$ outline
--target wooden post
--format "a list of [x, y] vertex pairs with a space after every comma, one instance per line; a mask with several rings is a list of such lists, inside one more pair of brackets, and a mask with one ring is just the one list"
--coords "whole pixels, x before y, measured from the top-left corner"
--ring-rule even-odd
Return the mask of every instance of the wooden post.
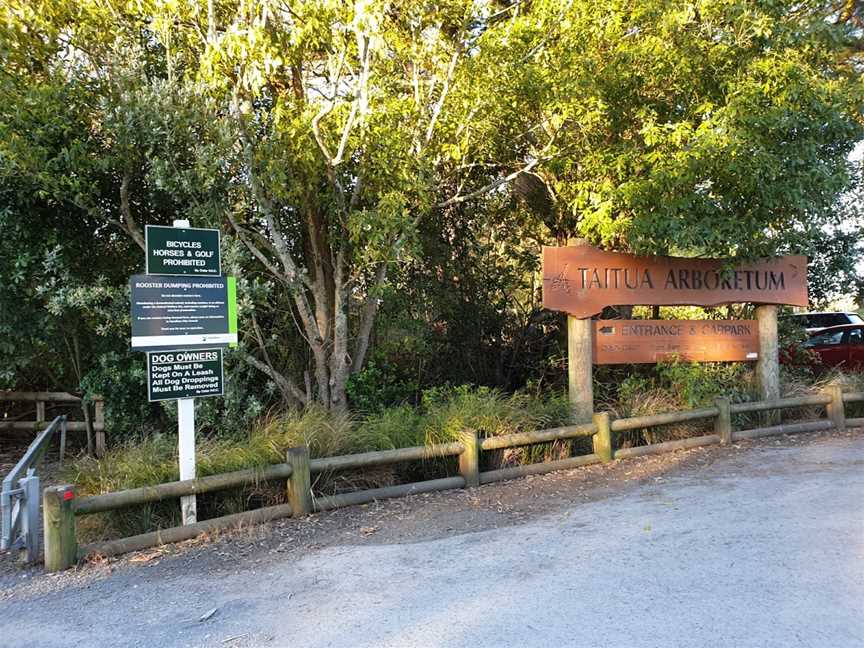
[[63, 465], [65, 454], [67, 435], [67, 420], [65, 414], [60, 423], [60, 438], [59, 459], [59, 463], [62, 468]]
[[36, 403], [36, 419], [37, 423], [42, 424], [37, 427], [41, 430], [42, 429], [46, 420], [46, 405], [45, 401], [37, 400]]
[[592, 319], [580, 319], [567, 315], [568, 366], [568, 393], [572, 415], [572, 421], [577, 424], [591, 422], [593, 414], [592, 342]]
[[608, 412], [593, 413], [593, 420], [597, 428], [597, 432], [592, 436], [594, 454], [595, 452], [604, 464], [612, 461], [614, 454], [614, 448], [610, 423], [610, 418]]
[[45, 569], [50, 572], [63, 570], [77, 563], [77, 546], [74, 507], [74, 487], [70, 485], [47, 487], [43, 493], [43, 522]]
[[720, 397], [715, 399], [715, 406], [719, 409], [719, 413], [715, 420], [714, 428], [716, 433], [720, 438], [721, 445], [729, 445], [732, 441], [732, 432], [731, 405], [728, 398]]
[[465, 480], [465, 486], [466, 488], [479, 486], [479, 464], [481, 448], [476, 430], [464, 430], [461, 436], [461, 441], [464, 447], [463, 451], [459, 456], [459, 473]]
[[94, 442], [93, 422], [90, 413], [90, 405], [82, 398], [82, 410], [85, 422], [87, 441], [87, 454], [90, 456], [94, 456], [95, 451]]
[[104, 401], [100, 398], [94, 399], [94, 426], [96, 445], [95, 451], [97, 457], [102, 457], [106, 452], [105, 422], [104, 413]]
[[[756, 377], [761, 399], [768, 401], [780, 399], [778, 333], [777, 322], [777, 305], [758, 305], [755, 310], [758, 323], [759, 347], [759, 354], [756, 366]], [[766, 414], [766, 425], [778, 424], [780, 419], [779, 412], [772, 411]]]
[[308, 449], [305, 445], [287, 449], [287, 463], [292, 467], [292, 472], [288, 482], [288, 500], [291, 506], [293, 517], [300, 517], [310, 514], [312, 510], [311, 477]]
[[825, 395], [831, 398], [831, 402], [826, 407], [826, 413], [837, 431], [845, 431], [846, 427], [845, 407], [844, 407], [842, 387], [839, 385], [829, 385], [824, 390]]

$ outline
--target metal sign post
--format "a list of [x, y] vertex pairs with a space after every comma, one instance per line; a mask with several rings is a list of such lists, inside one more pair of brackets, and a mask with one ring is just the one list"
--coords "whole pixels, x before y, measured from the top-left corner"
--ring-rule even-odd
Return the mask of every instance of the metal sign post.
[[[177, 400], [178, 424], [178, 444], [180, 480], [194, 479], [196, 475], [195, 436], [195, 423], [194, 398], [182, 398]], [[193, 524], [197, 522], [197, 498], [195, 494], [181, 497], [181, 513], [183, 525]], [[172, 225], [176, 228], [190, 228], [189, 220], [175, 220]], [[147, 259], [149, 264], [150, 253], [148, 249]]]
[[[233, 277], [221, 276], [218, 230], [191, 228], [188, 220], [175, 220], [172, 227], [147, 225], [146, 230], [146, 275], [137, 275], [130, 278], [132, 334], [131, 347], [135, 350], [147, 351], [148, 399], [152, 401], [177, 399], [178, 409], [178, 443], [180, 480], [196, 479], [195, 422], [195, 397], [222, 396], [224, 387], [222, 347], [237, 345], [236, 312], [236, 285]], [[181, 497], [182, 523], [188, 525], [197, 522], [197, 503], [195, 494]]]
[[[177, 399], [178, 409], [179, 457], [180, 480], [194, 479], [196, 475], [194, 398]], [[182, 521], [185, 526], [197, 522], [197, 505], [196, 494], [181, 497], [181, 505]]]

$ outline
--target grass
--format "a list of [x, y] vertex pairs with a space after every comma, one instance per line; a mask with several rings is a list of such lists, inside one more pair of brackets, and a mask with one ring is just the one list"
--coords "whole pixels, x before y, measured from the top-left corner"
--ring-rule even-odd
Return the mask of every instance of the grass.
[[[274, 413], [260, 418], [244, 438], [211, 438], [199, 440], [196, 450], [199, 477], [282, 462], [289, 447], [307, 445], [313, 458], [458, 441], [464, 430], [475, 430], [482, 438], [559, 426], [569, 422], [569, 406], [565, 394], [542, 395], [523, 392], [508, 395], [489, 388], [449, 387], [426, 391], [420, 407], [398, 406], [364, 417], [328, 412], [320, 408]], [[710, 406], [716, 394], [725, 393], [735, 402], [758, 400], [751, 370], [745, 367], [669, 364], [652, 376], [630, 376], [616, 385], [596, 407], [620, 418]], [[178, 480], [176, 435], [159, 435], [116, 447], [100, 460], [84, 457], [72, 463], [65, 476], [84, 495], [110, 492]], [[456, 461], [451, 457], [364, 470], [318, 475], [312, 487], [318, 496], [455, 474]], [[170, 501], [82, 518], [79, 529], [84, 540], [129, 535], [180, 523], [178, 502]], [[284, 484], [263, 483], [251, 488], [198, 495], [199, 519], [203, 519], [284, 501]], [[482, 453], [483, 470], [553, 460], [591, 452], [589, 437]], [[842, 384], [847, 391], [864, 391], [864, 374], [827, 373], [817, 377], [783, 369], [784, 397], [818, 392], [829, 384]], [[712, 421], [697, 422], [639, 430], [618, 435], [617, 447], [641, 445], [709, 433]], [[823, 415], [823, 407], [784, 411], [784, 420], [799, 420]], [[738, 430], [761, 425], [760, 414], [736, 415], [733, 423]], [[847, 416], [864, 416], [864, 404], [849, 404]]]
[[[211, 438], [198, 440], [196, 451], [198, 477], [282, 463], [289, 447], [305, 445], [313, 458], [457, 441], [464, 429], [476, 430], [481, 436], [493, 436], [565, 424], [570, 412], [564, 395], [544, 396], [524, 394], [505, 395], [493, 389], [460, 387], [430, 390], [419, 408], [399, 406], [362, 418], [348, 414], [335, 414], [316, 407], [267, 415], [258, 420], [245, 438]], [[176, 435], [159, 435], [116, 447], [100, 459], [83, 457], [73, 462], [64, 477], [77, 486], [80, 495], [98, 494], [179, 480]], [[455, 473], [455, 459], [443, 458], [424, 462], [318, 476], [312, 488], [320, 495], [381, 486]], [[170, 501], [82, 518], [80, 533], [85, 540], [134, 534], [179, 523], [179, 504]], [[284, 501], [284, 485], [273, 483], [231, 492], [210, 493], [198, 496], [199, 519]], [[488, 455], [485, 460], [496, 466], [548, 459], [574, 450], [567, 442]]]
[[[752, 369], [742, 363], [691, 363], [672, 361], [658, 364], [656, 370], [646, 375], [632, 374], [625, 377], [612, 389], [605, 390], [607, 396], [597, 409], [606, 409], [616, 418], [633, 417], [712, 406], [716, 395], [724, 394], [733, 402], [756, 400], [756, 389]], [[629, 431], [618, 436], [618, 447], [630, 447], [681, 439], [709, 433], [714, 424], [710, 420], [704, 420]]]

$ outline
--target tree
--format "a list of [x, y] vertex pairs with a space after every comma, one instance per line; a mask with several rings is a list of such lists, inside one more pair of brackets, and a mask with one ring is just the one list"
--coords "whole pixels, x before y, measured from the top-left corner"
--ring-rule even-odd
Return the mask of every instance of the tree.
[[[67, 223], [81, 242], [90, 237], [120, 255], [142, 245], [141, 224], [181, 217], [224, 229], [230, 271], [242, 275], [246, 324], [239, 354], [274, 385], [286, 404], [346, 408], [346, 384], [365, 364], [379, 308], [423, 264], [472, 273], [468, 259], [501, 259], [494, 281], [512, 287], [515, 277], [531, 275], [521, 245], [512, 272], [490, 242], [505, 241], [527, 210], [534, 218], [524, 229], [560, 241], [578, 234], [606, 247], [636, 251], [750, 257], [786, 251], [808, 252], [822, 241], [837, 197], [856, 182], [845, 156], [862, 133], [860, 16], [855, 8], [823, 2], [702, 1], [685, 5], [667, 0], [601, 3], [582, 0], [447, 1], [225, 0], [127, 3], [114, 0], [9, 1], [2, 10], [3, 105], [0, 109], [0, 170], [9, 190], [2, 197], [11, 219], [24, 216], [31, 198], [49, 224]], [[432, 244], [458, 230], [472, 238], [448, 253]], [[128, 263], [117, 262], [106, 280], [115, 288]], [[86, 279], [87, 268], [75, 267], [73, 275]], [[46, 144], [44, 134], [63, 132]], [[481, 267], [471, 280], [484, 281]]]
[[275, 6], [265, 3], [222, 4], [208, 23], [207, 37], [193, 55], [198, 57], [186, 72], [219, 103], [219, 124], [226, 142], [234, 148], [232, 177], [248, 208], [227, 213], [233, 231], [272, 281], [270, 306], [281, 304], [283, 295], [290, 296], [292, 311], [311, 356], [312, 376], [301, 389], [299, 381], [273, 365], [266, 337], [252, 321], [258, 350], [245, 354], [248, 361], [272, 377], [291, 402], [306, 403], [316, 401], [332, 408], [345, 408], [347, 379], [362, 368], [390, 266], [409, 256], [419, 220], [434, 214], [440, 189], [438, 175], [440, 158], [448, 156], [453, 134], [442, 122], [470, 124], [473, 118], [465, 104], [449, 101], [453, 79], [479, 37], [490, 25], [490, 11], [467, 3], [378, 2], [346, 3], [314, 1]]
[[484, 122], [461, 145], [471, 162], [506, 159], [507, 149], [489, 150], [493, 132], [505, 125], [509, 135], [512, 166], [533, 181], [525, 188], [534, 210], [560, 239], [579, 234], [601, 245], [645, 253], [677, 251], [686, 254], [751, 257], [781, 252], [830, 221], [837, 198], [854, 180], [847, 154], [862, 136], [861, 30], [851, 23], [829, 20], [834, 10], [822, 2], [702, 2], [685, 4], [653, 0], [635, 3], [535, 2], [510, 22], [507, 30], [489, 30], [479, 42], [481, 52], [469, 72], [473, 83], [458, 86], [474, 101], [483, 101]]

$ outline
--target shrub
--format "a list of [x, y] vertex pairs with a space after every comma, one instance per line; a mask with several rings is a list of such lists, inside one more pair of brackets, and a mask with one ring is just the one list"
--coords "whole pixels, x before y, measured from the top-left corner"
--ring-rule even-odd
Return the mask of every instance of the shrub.
[[[458, 440], [463, 430], [476, 430], [481, 437], [497, 436], [564, 425], [570, 421], [570, 408], [565, 394], [558, 393], [545, 397], [524, 392], [506, 395], [497, 390], [484, 387], [476, 388], [463, 386], [430, 389], [424, 392], [422, 404], [423, 412], [422, 427], [427, 444], [440, 443]], [[483, 453], [484, 468], [492, 469], [507, 465], [516, 465], [570, 456], [576, 450], [586, 452], [585, 441], [576, 440], [503, 450], [492, 453]]]
[[[688, 363], [674, 360], [658, 364], [655, 371], [647, 375], [630, 375], [620, 382], [616, 394], [604, 405], [618, 417], [633, 417], [710, 406], [718, 395], [723, 394], [734, 402], [753, 400], [755, 393], [753, 373], [750, 367], [741, 363]], [[660, 442], [704, 434], [708, 431], [711, 423], [706, 421], [635, 430], [619, 436], [619, 446], [629, 446]]]
[[369, 413], [378, 412], [388, 407], [411, 401], [419, 389], [416, 378], [409, 377], [406, 373], [394, 364], [384, 361], [370, 361], [364, 369], [350, 377], [346, 386], [347, 393], [352, 407], [357, 411]]
[[[505, 395], [489, 388], [456, 387], [431, 390], [424, 395], [422, 407], [395, 406], [361, 418], [348, 414], [333, 413], [317, 407], [262, 416], [244, 438], [213, 436], [199, 440], [196, 451], [198, 477], [283, 462], [288, 447], [307, 445], [312, 457], [341, 455], [458, 440], [463, 429], [472, 429], [487, 437], [567, 423], [569, 410], [565, 396], [543, 397], [526, 394]], [[82, 495], [103, 493], [178, 480], [176, 436], [157, 435], [137, 442], [131, 440], [115, 448], [101, 459], [80, 458], [69, 467], [66, 478], [77, 485]], [[456, 465], [452, 457], [421, 463], [414, 462], [371, 470], [318, 475], [312, 488], [319, 495], [427, 478], [431, 474], [453, 474]], [[180, 522], [177, 502], [164, 502], [85, 518], [81, 536], [93, 538], [139, 533], [154, 527], [174, 526]], [[284, 500], [284, 486], [263, 484], [237, 492], [198, 495], [198, 511], [201, 519]], [[490, 455], [486, 461], [493, 466], [530, 461], [569, 454], [572, 443], [555, 443], [532, 449], [519, 449]]]

